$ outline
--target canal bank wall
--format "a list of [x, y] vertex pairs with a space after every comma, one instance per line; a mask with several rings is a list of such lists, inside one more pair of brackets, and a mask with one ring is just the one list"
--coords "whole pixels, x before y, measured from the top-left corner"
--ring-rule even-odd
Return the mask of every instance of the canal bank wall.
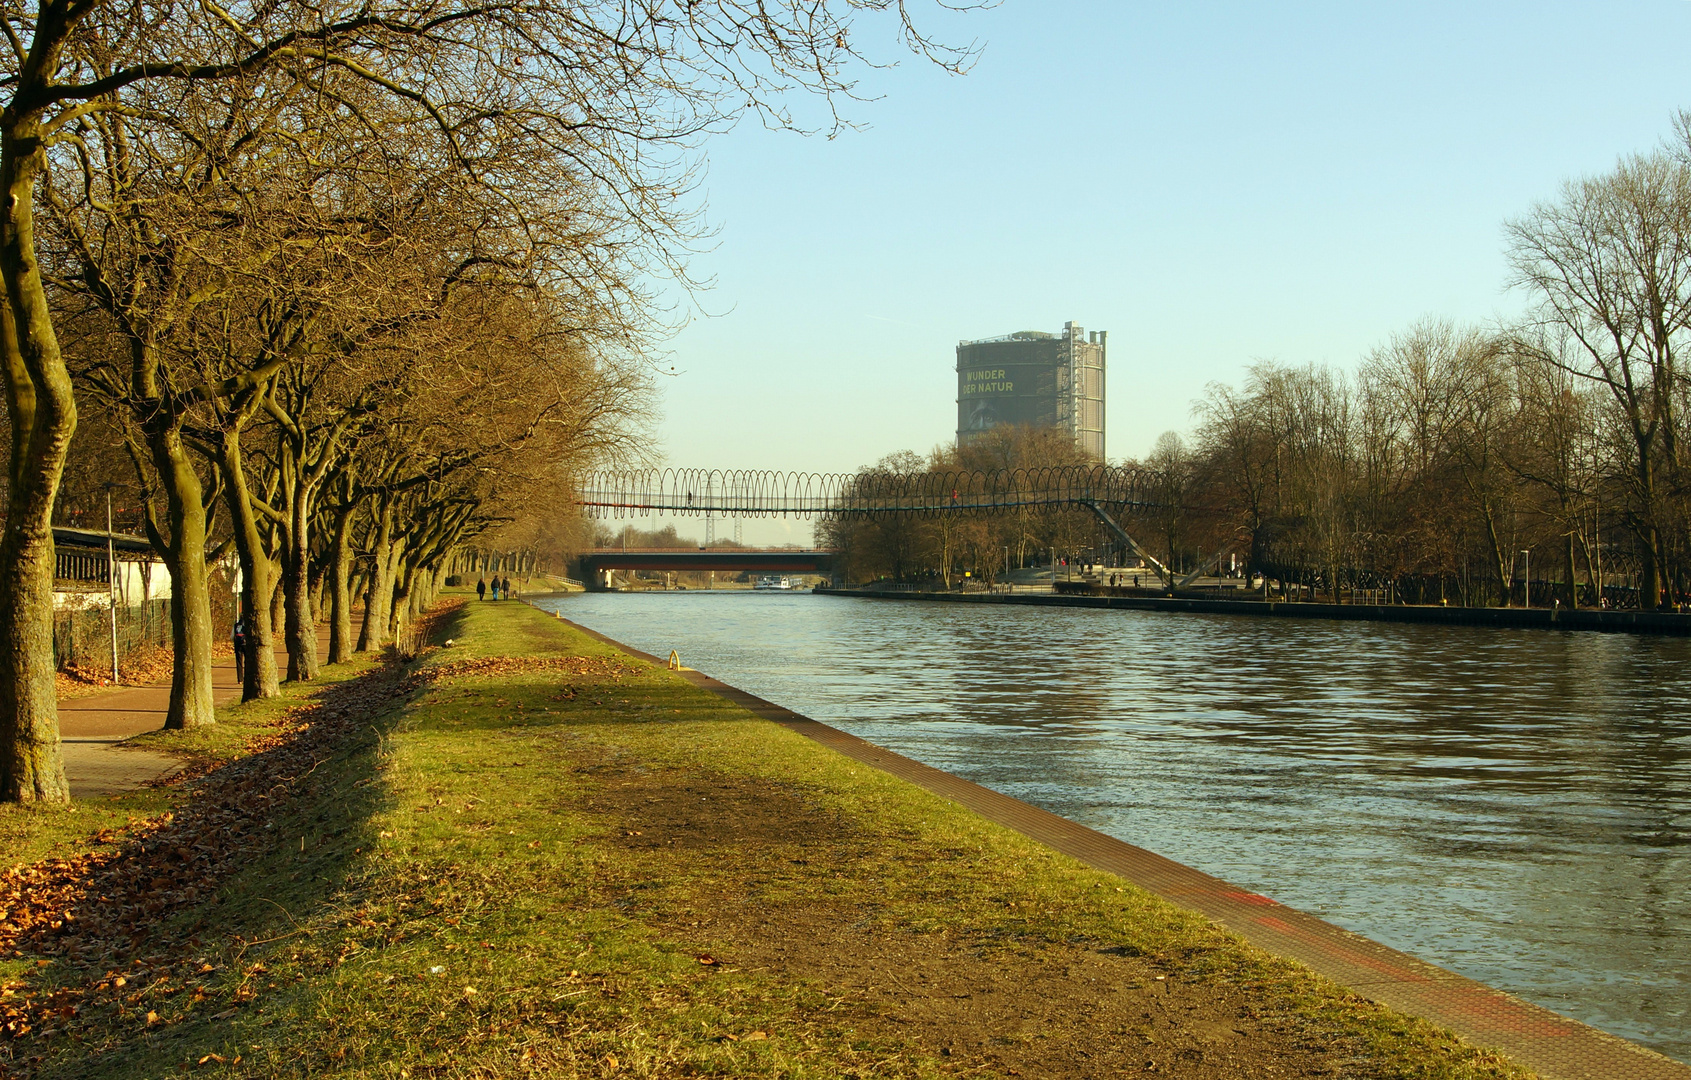
[[1229, 600], [1143, 596], [1099, 586], [1056, 592], [978, 592], [918, 591], [869, 587], [817, 587], [814, 592], [824, 595], [939, 602], [1046, 607], [1071, 607], [1245, 616], [1271, 618], [1460, 625], [1682, 636], [1691, 636], [1691, 615], [1659, 612], [1544, 608], [1492, 608]]
[[[920, 787], [1091, 867], [1111, 873], [1177, 905], [1199, 913], [1266, 952], [1298, 962], [1371, 1001], [1441, 1026], [1473, 1045], [1502, 1052], [1548, 1080], [1691, 1080], [1691, 1066], [1408, 954], [1089, 827], [900, 754], [793, 711], [693, 669], [680, 667], [677, 673], [688, 682], [858, 762]], [[663, 665], [665, 660], [556, 614], [558, 619], [590, 637], [640, 659]], [[954, 599], [954, 594], [918, 594], [919, 598]], [[818, 590], [854, 596], [859, 590]]]

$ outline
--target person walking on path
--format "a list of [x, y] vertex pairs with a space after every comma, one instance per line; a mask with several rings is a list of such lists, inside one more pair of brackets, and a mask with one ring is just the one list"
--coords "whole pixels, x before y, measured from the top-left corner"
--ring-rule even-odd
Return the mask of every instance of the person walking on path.
[[244, 682], [244, 677], [246, 653], [246, 632], [244, 616], [238, 616], [232, 624], [232, 641], [237, 681]]
[[503, 585], [506, 597], [510, 599], [514, 598], [511, 582], [508, 576], [504, 578]]
[[476, 590], [478, 596], [478, 600], [485, 600], [485, 596], [487, 589], [487, 583], [485, 578], [480, 578], [477, 583]]
[[496, 574], [491, 583], [491, 596], [494, 601], [500, 600], [500, 579]]

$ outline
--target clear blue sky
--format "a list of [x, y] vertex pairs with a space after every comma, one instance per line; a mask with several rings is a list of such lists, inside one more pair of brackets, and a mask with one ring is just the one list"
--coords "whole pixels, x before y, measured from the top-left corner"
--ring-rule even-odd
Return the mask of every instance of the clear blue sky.
[[717, 243], [693, 265], [716, 284], [701, 300], [714, 317], [698, 317], [669, 343], [677, 375], [663, 380], [658, 445], [670, 465], [848, 471], [898, 449], [926, 450], [953, 437], [956, 341], [1024, 329], [1058, 330], [1066, 319], [1109, 332], [1108, 452], [1113, 459], [1143, 455], [1162, 430], [1190, 428], [1192, 403], [1210, 380], [1235, 381], [1253, 359], [1350, 365], [1390, 334], [1426, 314], [1483, 322], [1519, 310], [1522, 298], [1506, 290], [1500, 226], [1572, 177], [1609, 169], [1620, 155], [1658, 145], [1678, 108], [1691, 106], [1691, 5], [1681, 0], [1562, 4], [1234, 4], [1046, 3], [1007, 0], [998, 9], [930, 22], [950, 40], [977, 39], [985, 51], [970, 74], [953, 78], [914, 59], [863, 75], [861, 90], [879, 97], [849, 110], [866, 128], [830, 139], [769, 132], [750, 122], [710, 142], [704, 189]]

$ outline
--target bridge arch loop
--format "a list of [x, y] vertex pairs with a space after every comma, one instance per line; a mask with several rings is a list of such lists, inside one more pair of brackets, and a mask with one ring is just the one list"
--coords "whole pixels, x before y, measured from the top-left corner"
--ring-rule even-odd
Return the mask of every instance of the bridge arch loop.
[[589, 515], [601, 518], [652, 516], [763, 518], [861, 517], [885, 514], [902, 514], [926, 517], [943, 514], [994, 515], [1035, 508], [1087, 507], [1096, 503], [1128, 511], [1155, 507], [1145, 496], [1140, 470], [1128, 466], [1078, 465], [993, 470], [947, 469], [908, 472], [868, 469], [853, 473], [675, 468], [599, 471], [584, 477], [577, 501]]

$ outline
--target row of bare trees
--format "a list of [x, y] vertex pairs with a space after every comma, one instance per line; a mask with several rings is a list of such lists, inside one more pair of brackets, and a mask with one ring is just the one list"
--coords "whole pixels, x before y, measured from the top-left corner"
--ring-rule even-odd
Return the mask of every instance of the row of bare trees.
[[1506, 603], [1537, 553], [1537, 578], [1557, 582], [1560, 604], [1599, 603], [1603, 581], [1627, 580], [1635, 536], [1623, 533], [1623, 493], [1614, 481], [1623, 464], [1598, 437], [1602, 400], [1564, 367], [1547, 361], [1539, 341], [1427, 321], [1404, 332], [1368, 356], [1353, 376], [1321, 367], [1252, 366], [1242, 386], [1212, 386], [1198, 405], [1199, 422], [1192, 447], [1170, 438], [1146, 464], [1168, 497], [1173, 543], [1191, 552], [1234, 545], [1252, 570], [1337, 598], [1345, 587], [1383, 589], [1408, 602]]
[[[331, 662], [382, 643], [427, 594], [452, 550], [485, 530], [533, 528], [531, 508], [566, 489], [572, 473], [629, 448], [644, 405], [647, 347], [666, 319], [655, 292], [666, 278], [689, 287], [684, 261], [698, 232], [691, 195], [702, 137], [749, 111], [790, 127], [785, 91], [811, 91], [829, 125], [857, 52], [853, 20], [863, 12], [890, 12], [904, 43], [952, 67], [966, 60], [921, 38], [899, 0], [769, 4], [747, 0], [413, 0], [173, 4], [38, 0], [0, 12], [0, 279], [0, 329], [9, 431], [5, 526], [0, 542], [0, 801], [64, 801], [52, 661], [53, 534], [68, 464], [82, 495], [122, 478], [174, 580], [176, 671], [169, 726], [211, 722], [209, 565], [231, 553], [239, 563], [250, 650], [246, 696], [276, 692], [272, 637], [285, 640], [288, 679], [314, 677], [318, 611], [328, 614]], [[365, 613], [355, 639], [351, 619], [357, 591]]]
[[1622, 601], [1648, 609], [1677, 606], [1691, 593], [1691, 478], [1685, 440], [1691, 385], [1677, 358], [1691, 322], [1691, 118], [1681, 114], [1672, 141], [1659, 151], [1624, 158], [1611, 173], [1565, 184], [1558, 195], [1505, 226], [1513, 283], [1531, 299], [1528, 317], [1512, 325], [1471, 329], [1425, 320], [1368, 355], [1352, 375], [1324, 368], [1257, 364], [1240, 387], [1212, 386], [1199, 403], [1195, 444], [1149, 463], [1177, 481], [1195, 547], [1231, 539], [1248, 548], [1252, 567], [1335, 592], [1347, 583], [1391, 587], [1407, 599], [1505, 604], [1531, 564], [1564, 606]]
[[[1691, 597], [1691, 461], [1686, 460], [1691, 386], [1676, 354], [1691, 325], [1691, 116], [1682, 116], [1664, 149], [1623, 159], [1611, 173], [1574, 182], [1505, 228], [1514, 283], [1531, 299], [1528, 317], [1510, 325], [1481, 328], [1428, 319], [1394, 336], [1351, 370], [1263, 362], [1250, 367], [1241, 385], [1211, 385], [1197, 403], [1193, 435], [1165, 434], [1137, 467], [1147, 499], [1130, 518], [1139, 542], [1171, 566], [1198, 568], [1225, 551], [1273, 581], [1336, 598], [1359, 586], [1412, 602], [1509, 603], [1528, 572], [1553, 588], [1538, 597], [1571, 606], [1614, 602], [1663, 609]], [[1085, 515], [1049, 511], [1013, 519], [834, 522], [824, 539], [846, 548], [852, 576], [937, 577], [949, 584], [961, 566], [990, 575], [995, 567], [1026, 562], [1026, 552], [1103, 550], [1107, 541]], [[1024, 431], [922, 458], [887, 458], [877, 470], [945, 469], [959, 460], [1017, 467], [1065, 463], [1073, 449]]]
[[[1051, 560], [1097, 545], [1096, 520], [1088, 510], [1029, 507], [1000, 514], [933, 512], [914, 514], [888, 513], [823, 519], [817, 523], [816, 544], [837, 551], [836, 573], [851, 581], [932, 582], [949, 589], [968, 576], [990, 583], [998, 582], [1006, 569], [1045, 565]], [[862, 484], [923, 474], [1001, 476], [1019, 470], [1037, 470], [1090, 464], [1073, 440], [1057, 430], [1008, 426], [989, 429], [962, 445], [938, 447], [925, 458], [909, 450], [889, 455], [857, 475]]]

